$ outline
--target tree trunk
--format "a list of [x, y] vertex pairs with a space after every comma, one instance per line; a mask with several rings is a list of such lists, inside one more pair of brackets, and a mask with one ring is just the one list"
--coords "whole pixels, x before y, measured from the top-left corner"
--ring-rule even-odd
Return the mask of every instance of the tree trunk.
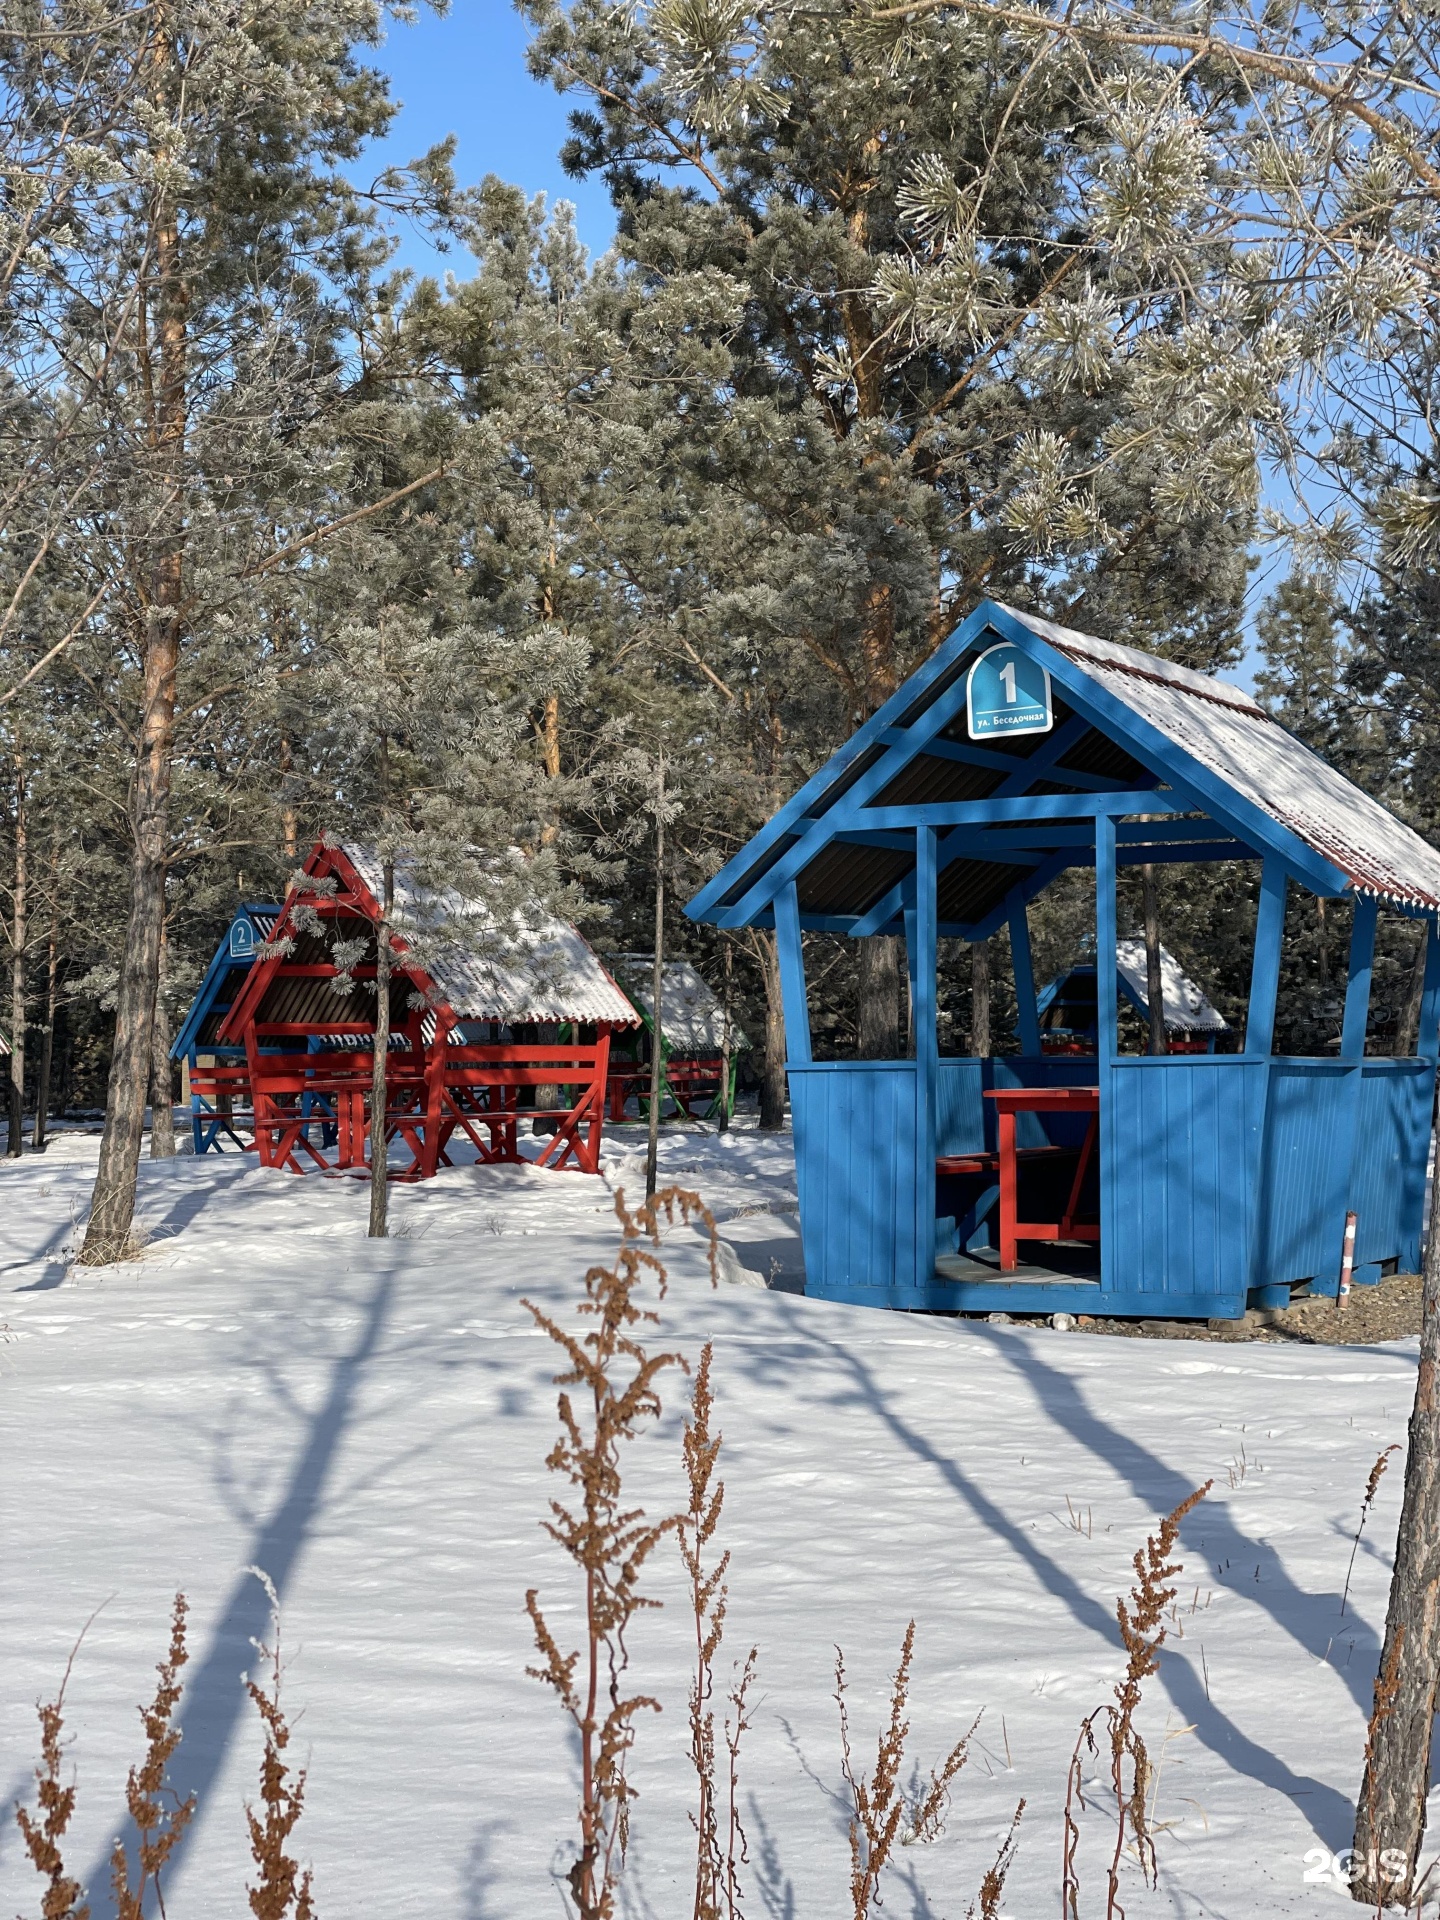
[[1147, 1002], [1149, 1037], [1148, 1052], [1155, 1057], [1168, 1053], [1168, 1041], [1164, 1016], [1163, 987], [1158, 916], [1158, 903], [1153, 864], [1147, 862], [1142, 865], [1142, 893], [1147, 982]]
[[[32, 1142], [32, 1151], [43, 1152], [48, 1144], [48, 1120], [58, 994], [58, 912], [55, 905], [52, 885], [52, 906], [47, 954], [46, 1008], [39, 1065]], [[58, 865], [58, 844], [51, 865], [53, 881]]]
[[176, 1150], [173, 1105], [172, 1064], [169, 1055], [171, 1037], [168, 1013], [164, 1003], [167, 949], [166, 933], [162, 924], [156, 999], [152, 1030], [151, 1071], [151, 1131], [150, 1156], [153, 1160], [173, 1158]]
[[972, 949], [971, 1052], [974, 1057], [985, 1058], [991, 1055], [991, 1021], [990, 1017], [991, 961], [989, 940], [974, 942]]
[[1409, 989], [1397, 1032], [1395, 1049], [1396, 1057], [1408, 1057], [1416, 1050], [1429, 942], [1431, 937], [1430, 922], [1423, 921], [1421, 927]]
[[7, 1156], [18, 1159], [23, 1151], [23, 1115], [25, 1072], [28, 854], [25, 772], [17, 727], [15, 759], [15, 833], [12, 911], [11, 1045], [8, 1102]]
[[858, 1057], [862, 1059], [895, 1060], [901, 1058], [901, 1005], [899, 943], [895, 936], [875, 936], [859, 941], [859, 1034]]
[[[1356, 1820], [1352, 1898], [1376, 1906], [1383, 1890], [1387, 1902], [1409, 1907], [1424, 1830], [1433, 1727], [1440, 1676], [1440, 1178], [1433, 1183], [1423, 1278], [1421, 1345], [1415, 1398], [1410, 1423], [1403, 1499], [1381, 1659]], [[1404, 1861], [1400, 1873], [1384, 1872]]]
[[776, 937], [774, 933], [761, 931], [752, 935], [761, 968], [765, 994], [765, 1043], [760, 1095], [759, 1127], [764, 1131], [780, 1131], [784, 1129], [786, 1102], [786, 1047], [782, 989]]
[[[120, 1259], [129, 1246], [151, 1062], [152, 1035], [165, 904], [164, 896], [176, 683], [184, 577], [183, 491], [187, 392], [186, 296], [182, 276], [178, 227], [173, 209], [161, 200], [155, 218], [153, 284], [158, 289], [159, 383], [155, 414], [156, 481], [171, 502], [159, 519], [144, 632], [143, 685], [134, 795], [131, 895], [120, 974], [105, 1123], [85, 1240], [77, 1261], [88, 1266]], [[168, 69], [173, 50], [161, 34], [155, 57]]]
[[1327, 990], [1330, 984], [1329, 941], [1325, 898], [1316, 896], [1316, 905], [1319, 937], [1318, 944], [1318, 975], [1319, 985], [1322, 990]]
[[659, 1125], [664, 1056], [662, 990], [663, 982], [664, 910], [664, 763], [662, 754], [657, 765], [656, 845], [650, 1094], [649, 1103], [646, 1172], [646, 1198], [653, 1199], [657, 1182]]
[[382, 916], [376, 932], [376, 1005], [371, 1100], [370, 1139], [370, 1200], [368, 1237], [383, 1238], [388, 1236], [388, 1147], [386, 1133], [391, 963], [390, 926], [394, 896], [394, 862], [387, 857], [383, 866], [383, 895]]
[[730, 1095], [732, 1047], [731, 1020], [733, 969], [733, 950], [729, 939], [722, 936], [723, 959], [721, 1076], [719, 1113], [717, 1130], [721, 1132], [728, 1130], [731, 1118]]
[[298, 859], [298, 814], [293, 802], [290, 777], [293, 770], [293, 749], [290, 736], [282, 733], [279, 749], [280, 797], [280, 810], [283, 855], [288, 862]]

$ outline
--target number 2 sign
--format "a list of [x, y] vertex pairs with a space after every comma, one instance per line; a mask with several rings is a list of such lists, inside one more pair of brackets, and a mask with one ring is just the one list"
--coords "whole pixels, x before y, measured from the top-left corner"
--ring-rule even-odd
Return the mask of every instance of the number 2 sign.
[[990, 648], [973, 663], [967, 680], [967, 717], [969, 738], [977, 740], [1003, 735], [1022, 735], [1049, 732], [1054, 724], [1049, 672], [1011, 643], [1003, 643]]

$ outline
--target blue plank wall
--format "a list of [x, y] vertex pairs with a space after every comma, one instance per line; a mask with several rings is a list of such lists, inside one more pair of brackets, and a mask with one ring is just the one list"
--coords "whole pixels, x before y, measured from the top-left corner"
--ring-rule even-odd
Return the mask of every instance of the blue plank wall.
[[1104, 1290], [1143, 1295], [1242, 1294], [1251, 1269], [1256, 1198], [1254, 1177], [1265, 1113], [1267, 1061], [1236, 1056], [1172, 1056], [1155, 1059], [1120, 1056], [1102, 1079], [1102, 1249]]
[[861, 1062], [790, 1063], [788, 1070], [797, 1164], [797, 1181], [808, 1291], [821, 1297], [872, 1289], [878, 1304], [887, 1289], [914, 1288], [917, 1282], [916, 1216], [917, 1162], [915, 1063], [911, 1062]]
[[[1358, 1265], [1397, 1259], [1404, 1270], [1417, 1266], [1434, 1063], [1421, 1060], [1326, 1061], [1217, 1055], [1119, 1058], [1106, 1068], [1093, 1059], [942, 1058], [936, 1083], [938, 1153], [993, 1148], [993, 1117], [981, 1096], [986, 1085], [1091, 1083], [1100, 1075], [1103, 1291], [1120, 1311], [1204, 1311], [1207, 1298], [1230, 1312], [1248, 1287], [1309, 1279], [1334, 1286], [1347, 1207], [1359, 1214]], [[917, 1166], [915, 1063], [842, 1061], [789, 1066], [808, 1287], [814, 1295], [938, 1306], [970, 1305], [968, 1291], [936, 1280], [916, 1236], [914, 1200]], [[1067, 1116], [1044, 1122], [1053, 1133], [1085, 1124]]]
[[1425, 1177], [1435, 1078], [1434, 1062], [1416, 1059], [1369, 1059], [1364, 1064], [1349, 1204], [1358, 1214], [1356, 1262], [1361, 1266], [1395, 1259], [1401, 1272], [1418, 1271], [1423, 1220]]

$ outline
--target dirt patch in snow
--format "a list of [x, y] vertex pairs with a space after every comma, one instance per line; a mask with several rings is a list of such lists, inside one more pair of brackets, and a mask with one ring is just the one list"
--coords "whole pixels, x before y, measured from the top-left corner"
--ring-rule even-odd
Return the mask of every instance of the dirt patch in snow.
[[1378, 1285], [1354, 1288], [1343, 1309], [1331, 1298], [1304, 1299], [1285, 1311], [1248, 1312], [1241, 1321], [1215, 1323], [1160, 1320], [1139, 1321], [1082, 1317], [1077, 1325], [1080, 1331], [1137, 1338], [1183, 1339], [1227, 1343], [1251, 1341], [1316, 1345], [1367, 1345], [1419, 1336], [1421, 1312], [1421, 1278], [1409, 1274], [1386, 1277]]

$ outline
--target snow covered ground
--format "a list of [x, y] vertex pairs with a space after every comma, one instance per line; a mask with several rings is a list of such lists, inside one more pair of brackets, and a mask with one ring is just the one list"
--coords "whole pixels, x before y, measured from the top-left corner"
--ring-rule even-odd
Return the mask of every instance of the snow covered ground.
[[[68, 1724], [80, 1795], [70, 1855], [104, 1915], [103, 1869], [177, 1587], [190, 1596], [193, 1630], [176, 1779], [202, 1803], [171, 1883], [171, 1920], [245, 1913], [244, 1799], [253, 1796], [260, 1739], [239, 1685], [266, 1603], [247, 1566], [264, 1566], [283, 1594], [287, 1697], [312, 1774], [299, 1839], [323, 1919], [417, 1915], [497, 1920], [561, 1915], [554, 1875], [573, 1839], [572, 1758], [555, 1700], [532, 1679], [524, 1592], [537, 1585], [554, 1627], [575, 1630], [574, 1582], [539, 1525], [551, 1488], [542, 1462], [555, 1433], [554, 1350], [527, 1319], [522, 1293], [563, 1313], [585, 1266], [613, 1247], [612, 1186], [643, 1187], [638, 1129], [608, 1143], [606, 1178], [465, 1166], [393, 1195], [396, 1238], [367, 1244], [360, 1184], [263, 1172], [237, 1156], [143, 1166], [144, 1259], [106, 1271], [66, 1270], [94, 1167], [94, 1137], [62, 1136], [42, 1159], [0, 1166], [0, 1793], [24, 1796], [38, 1745], [34, 1702], [52, 1696], [78, 1630], [102, 1601], [70, 1682]], [[844, 1646], [865, 1757], [908, 1617], [919, 1621], [913, 1752], [926, 1769], [982, 1707], [985, 1714], [942, 1841], [904, 1851], [886, 1911], [961, 1920], [1021, 1794], [1028, 1803], [1004, 1911], [1017, 1920], [1055, 1913], [1065, 1770], [1080, 1718], [1105, 1699], [1120, 1667], [1113, 1602], [1155, 1517], [1210, 1475], [1216, 1489], [1185, 1526], [1178, 1630], [1148, 1697], [1144, 1730], [1164, 1763], [1156, 1794], [1162, 1888], [1128, 1898], [1129, 1913], [1243, 1916], [1342, 1911], [1329, 1858], [1348, 1843], [1400, 1493], [1399, 1468], [1386, 1475], [1341, 1618], [1341, 1593], [1365, 1479], [1380, 1447], [1405, 1436], [1415, 1352], [1137, 1341], [882, 1314], [800, 1298], [788, 1141], [676, 1131], [665, 1136], [663, 1176], [701, 1189], [744, 1263], [778, 1284], [709, 1288], [700, 1236], [673, 1232], [663, 1338], [693, 1355], [713, 1338], [731, 1566], [730, 1653], [759, 1645], [759, 1704], [743, 1758], [750, 1920], [834, 1920], [847, 1910], [848, 1865], [833, 1689], [834, 1644]], [[632, 1775], [640, 1791], [623, 1911], [681, 1920], [691, 1911], [685, 1707], [691, 1629], [668, 1545], [649, 1585], [667, 1605], [635, 1626], [633, 1679], [666, 1707], [642, 1727]], [[654, 1512], [679, 1503], [678, 1392], [662, 1425], [634, 1449], [634, 1489]], [[11, 1821], [0, 1827], [0, 1911], [37, 1913], [39, 1886]], [[1087, 1827], [1084, 1912], [1103, 1913], [1103, 1814]]]

